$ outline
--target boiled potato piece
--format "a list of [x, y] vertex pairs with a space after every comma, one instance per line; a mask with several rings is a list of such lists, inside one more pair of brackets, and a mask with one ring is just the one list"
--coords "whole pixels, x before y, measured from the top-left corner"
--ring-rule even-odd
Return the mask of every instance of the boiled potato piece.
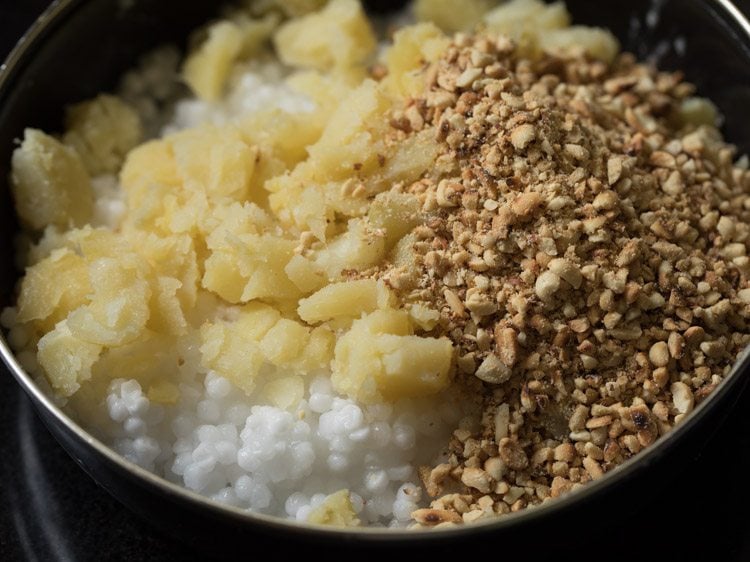
[[297, 242], [270, 235], [245, 234], [214, 248], [204, 263], [205, 271], [202, 283], [204, 288], [213, 291], [226, 300], [232, 303], [246, 302], [258, 299], [266, 299], [274, 301], [298, 298], [301, 294], [297, 287], [286, 274], [285, 269], [294, 254]]
[[553, 53], [574, 52], [578, 50], [583, 50], [591, 56], [608, 63], [612, 62], [620, 51], [619, 43], [612, 33], [604, 29], [584, 26], [572, 26], [564, 29], [554, 29], [539, 35], [539, 44], [543, 50]]
[[507, 35], [522, 42], [522, 46], [531, 43], [521, 51], [529, 51], [528, 55], [533, 55], [536, 47], [556, 54], [582, 50], [595, 58], [611, 63], [619, 51], [619, 44], [613, 35], [604, 29], [584, 26], [570, 26], [571, 19], [564, 2], [557, 2], [547, 4], [540, 0], [511, 0], [487, 13], [484, 20], [490, 30]]
[[437, 61], [448, 46], [450, 39], [432, 23], [423, 23], [413, 26], [409, 26], [399, 30], [394, 34], [393, 44], [385, 53], [385, 63], [389, 72], [384, 81], [388, 89], [396, 95], [415, 96], [424, 88], [424, 77], [421, 72], [425, 64]]
[[158, 282], [158, 278], [173, 279], [165, 283], [175, 288], [174, 294], [181, 308], [185, 310], [191, 309], [196, 302], [199, 278], [199, 267], [193, 239], [187, 235], [171, 235], [162, 237], [151, 233], [144, 233], [140, 231], [131, 231], [124, 234], [129, 247], [136, 248], [139, 255], [147, 262], [149, 270], [148, 278], [152, 285]]
[[26, 129], [21, 146], [14, 150], [12, 158], [11, 185], [17, 212], [22, 221], [34, 230], [41, 230], [50, 225], [62, 227], [81, 226], [87, 223], [91, 217], [93, 206], [93, 196], [90, 178], [78, 153], [47, 134], [35, 129]]
[[256, 385], [256, 379], [265, 361], [264, 355], [259, 348], [257, 343], [230, 324], [224, 323], [209, 324], [203, 326], [200, 331], [202, 343], [200, 349], [202, 357], [201, 363], [204, 368], [212, 370], [221, 376], [228, 379], [249, 396], [254, 390]]
[[88, 101], [70, 107], [66, 113], [66, 132], [63, 139], [66, 144], [76, 149], [91, 176], [118, 172], [128, 152], [142, 140], [143, 132], [139, 116], [131, 107], [115, 96], [105, 94]]
[[356, 321], [355, 325], [358, 331], [362, 333], [379, 334], [388, 334], [405, 336], [412, 334], [412, 329], [407, 311], [401, 310], [385, 309], [383, 310], [377, 310]]
[[482, 21], [482, 16], [499, 3], [499, 0], [416, 0], [414, 4], [414, 12], [418, 20], [432, 22], [447, 32], [452, 32], [470, 30]]
[[381, 358], [382, 368], [374, 373], [375, 380], [378, 390], [386, 399], [393, 400], [406, 397], [416, 397], [434, 394], [446, 388], [450, 384], [449, 375], [452, 361], [453, 349], [451, 341], [445, 337], [439, 339], [409, 336], [380, 335], [375, 339], [374, 344]]
[[375, 197], [368, 210], [368, 217], [370, 225], [374, 228], [385, 230], [385, 245], [386, 251], [390, 251], [401, 238], [422, 222], [421, 211], [421, 204], [417, 198], [412, 195], [386, 192]]
[[260, 303], [252, 303], [232, 311], [232, 319], [207, 322], [200, 329], [201, 344], [200, 348], [202, 365], [228, 379], [249, 395], [255, 390], [257, 376], [266, 361], [266, 357], [259, 344], [267, 333], [280, 321], [280, 313], [271, 307]]
[[240, 308], [238, 313], [238, 317], [234, 322], [234, 326], [245, 334], [249, 338], [255, 341], [260, 341], [272, 327], [276, 325], [280, 319], [280, 315], [279, 311], [268, 305], [261, 303], [251, 303]]
[[186, 60], [183, 70], [184, 80], [199, 98], [209, 101], [216, 100], [221, 96], [232, 66], [243, 48], [243, 32], [238, 24], [228, 21], [219, 21], [209, 27], [207, 39]]
[[316, 253], [314, 259], [315, 263], [323, 269], [331, 280], [338, 279], [344, 270], [361, 270], [379, 263], [385, 255], [386, 251], [384, 237], [380, 234], [372, 231], [365, 221], [354, 219], [349, 224], [348, 230], [328, 243], [326, 247]]
[[50, 256], [27, 269], [26, 274], [21, 283], [21, 288], [18, 300], [18, 321], [24, 323], [32, 321], [45, 331], [51, 330], [57, 322], [66, 318], [69, 312], [87, 303], [91, 288], [88, 265], [82, 256], [66, 248], [60, 248], [53, 251]]
[[333, 358], [336, 337], [332, 330], [325, 326], [319, 326], [311, 330], [308, 340], [302, 355], [295, 364], [300, 373], [307, 374], [318, 372], [326, 374], [330, 371], [330, 364]]
[[484, 20], [488, 28], [492, 31], [504, 34], [517, 39], [529, 33], [535, 36], [544, 36], [548, 30], [565, 28], [570, 25], [570, 16], [564, 2], [555, 2], [551, 4], [547, 4], [541, 0], [512, 0], [502, 4], [485, 15]]
[[435, 394], [448, 386], [454, 348], [448, 338], [425, 338], [412, 335], [408, 314], [404, 311], [377, 311], [354, 322], [350, 330], [339, 339], [336, 345], [332, 379], [335, 390], [366, 403]]
[[289, 278], [303, 294], [309, 294], [324, 286], [327, 282], [326, 277], [312, 261], [307, 258], [300, 255], [294, 255], [286, 266], [284, 271]]
[[171, 143], [178, 175], [184, 188], [202, 190], [210, 197], [225, 197], [242, 202], [247, 198], [258, 155], [258, 148], [245, 143], [237, 130], [232, 127], [200, 127], [179, 133], [169, 138]]
[[364, 313], [369, 313], [379, 308], [387, 308], [394, 303], [395, 298], [383, 282], [370, 279], [364, 279], [337, 283], [326, 286], [309, 297], [299, 301], [298, 313], [301, 319], [310, 324], [337, 318], [357, 318]]
[[149, 326], [156, 331], [171, 334], [177, 336], [184, 334], [187, 330], [188, 326], [178, 295], [182, 285], [180, 281], [172, 277], [158, 275], [152, 284], [152, 294], [150, 306]]
[[197, 341], [197, 334], [189, 333], [185, 339], [177, 339], [170, 335], [156, 333], [146, 329], [135, 339], [123, 345], [105, 347], [99, 359], [93, 366], [93, 381], [104, 381], [120, 378], [137, 380], [145, 389], [159, 381], [176, 382], [180, 367], [180, 362], [198, 360], [183, 355], [184, 342], [189, 341], [193, 346]]
[[368, 20], [358, 0], [332, 0], [326, 7], [319, 11], [290, 21], [281, 26], [274, 37], [274, 43], [278, 54], [283, 62], [292, 66], [322, 70], [343, 69], [362, 63], [373, 53], [377, 42]]
[[[289, 169], [307, 157], [307, 147], [315, 143], [323, 132], [324, 124], [320, 118], [312, 112], [289, 113], [279, 109], [272, 109], [252, 113], [242, 120], [241, 127], [245, 142], [264, 148], [269, 151], [271, 155], [283, 163], [284, 170]], [[256, 159], [261, 161], [262, 155], [258, 152]]]
[[719, 112], [715, 104], [706, 98], [694, 97], [689, 97], [682, 101], [677, 111], [680, 121], [685, 125], [690, 125], [697, 127], [704, 125], [711, 127], [716, 127], [719, 122]]
[[293, 375], [289, 376], [280, 377], [269, 382], [263, 387], [262, 394], [265, 399], [277, 408], [288, 409], [294, 406], [300, 402], [304, 396], [305, 387], [302, 377]]
[[307, 521], [315, 524], [342, 527], [358, 526], [361, 523], [357, 516], [350, 498], [350, 494], [348, 490], [341, 490], [328, 496], [321, 505], [311, 511], [308, 516]]
[[232, 304], [258, 299], [283, 300], [301, 297], [300, 291], [287, 275], [285, 269], [294, 255], [298, 242], [270, 234], [259, 234], [272, 228], [273, 223], [267, 215], [254, 204], [233, 204], [216, 207], [204, 226], [208, 234], [206, 240], [208, 256], [204, 263], [203, 287], [214, 292]]
[[39, 340], [37, 358], [51, 385], [60, 396], [65, 397], [71, 396], [80, 388], [80, 384], [90, 379], [92, 375], [92, 367], [101, 354], [103, 347], [95, 343], [85, 341], [75, 336], [63, 320], [51, 331], [46, 334]]
[[93, 261], [89, 266], [89, 274], [93, 290], [90, 303], [80, 307], [69, 314], [67, 322], [71, 332], [77, 337], [85, 341], [102, 345], [116, 346], [124, 344], [137, 338], [144, 329], [150, 315], [149, 303], [151, 295], [151, 290], [143, 274], [139, 260], [134, 254], [119, 259], [103, 258]]
[[408, 183], [418, 180], [422, 175], [433, 167], [440, 150], [439, 146], [435, 140], [435, 129], [428, 128], [396, 145], [393, 150], [389, 151], [382, 169], [374, 177], [371, 183], [374, 190], [378, 192], [386, 190], [395, 183], [401, 182]]
[[269, 330], [260, 342], [260, 348], [269, 362], [277, 366], [283, 366], [298, 358], [303, 352], [309, 338], [309, 328], [293, 320], [282, 318], [272, 327]]
[[363, 175], [371, 172], [379, 166], [378, 153], [383, 155], [385, 150], [371, 126], [385, 128], [388, 124], [376, 117], [385, 113], [391, 104], [385, 94], [374, 81], [366, 80], [343, 100], [336, 111], [331, 117], [319, 141], [309, 147], [310, 161], [303, 170], [316, 180], [342, 179], [350, 177], [353, 170], [357, 167]]
[[169, 206], [181, 189], [181, 180], [175, 160], [172, 144], [165, 140], [157, 140], [145, 143], [132, 150], [127, 156], [120, 173], [120, 184], [125, 196], [127, 211], [124, 220], [125, 225], [143, 229], [160, 230]]

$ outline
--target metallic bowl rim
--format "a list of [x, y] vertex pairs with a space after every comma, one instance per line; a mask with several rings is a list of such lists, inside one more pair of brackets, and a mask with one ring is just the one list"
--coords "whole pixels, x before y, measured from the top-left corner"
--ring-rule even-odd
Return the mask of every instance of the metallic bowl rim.
[[[715, 403], [727, 398], [734, 387], [742, 382], [738, 380], [750, 370], [750, 346], [734, 364], [731, 371], [705, 401], [696, 408], [685, 421], [663, 436], [654, 444], [597, 480], [588, 483], [581, 489], [545, 504], [524, 509], [519, 512], [438, 531], [430, 529], [399, 529], [366, 527], [338, 528], [286, 520], [278, 517], [255, 513], [218, 502], [165, 479], [127, 460], [90, 434], [74, 421], [43, 392], [21, 366], [6, 341], [4, 330], [0, 330], [0, 358], [37, 408], [42, 408], [70, 434], [96, 454], [100, 455], [120, 470], [141, 481], [151, 489], [182, 504], [189, 504], [203, 511], [231, 519], [236, 523], [268, 527], [281, 532], [311, 536], [323, 539], [336, 537], [366, 541], [389, 542], [457, 539], [494, 531], [506, 531], [539, 519], [550, 518], [567, 511], [646, 469], [686, 436], [707, 414]], [[22, 71], [24, 61], [34, 56], [33, 51], [48, 33], [52, 32], [85, 3], [96, 0], [54, 0], [23, 35], [0, 67], [0, 104], [4, 100], [16, 74]], [[742, 29], [750, 46], [750, 21], [734, 4], [732, 0], [711, 0], [715, 5], [724, 11]]]

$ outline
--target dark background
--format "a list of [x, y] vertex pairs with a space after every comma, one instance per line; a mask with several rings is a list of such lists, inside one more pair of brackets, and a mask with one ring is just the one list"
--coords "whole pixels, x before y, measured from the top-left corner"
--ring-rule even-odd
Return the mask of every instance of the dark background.
[[[201, 560], [208, 558], [190, 551], [177, 542], [161, 534], [129, 512], [85, 475], [50, 436], [38, 420], [28, 400], [4, 368], [0, 368], [0, 561]], [[745, 391], [731, 415], [704, 450], [688, 463], [674, 468], [674, 478], [663, 484], [670, 489], [663, 497], [657, 496], [627, 524], [619, 522], [605, 535], [592, 536], [573, 521], [562, 523], [571, 525], [570, 542], [556, 546], [561, 560], [576, 558], [594, 560], [704, 560], [731, 561], [750, 560], [750, 415], [750, 391]], [[0, 0], [0, 61], [4, 57], [27, 27], [50, 1], [46, 0]], [[440, 556], [441, 561], [456, 557], [480, 559], [488, 546], [497, 553], [491, 558], [503, 559], [504, 545], [492, 544], [492, 535], [482, 544], [456, 544], [456, 552], [444, 547], [440, 553], [425, 552], [425, 557]], [[241, 558], [253, 558], [260, 555], [259, 548], [275, 546], [262, 536], [247, 535], [248, 548]], [[750, 0], [737, 0], [736, 4], [750, 14]], [[535, 545], [528, 544], [528, 558], [534, 561]], [[304, 552], [309, 557], [315, 554], [306, 546]]]

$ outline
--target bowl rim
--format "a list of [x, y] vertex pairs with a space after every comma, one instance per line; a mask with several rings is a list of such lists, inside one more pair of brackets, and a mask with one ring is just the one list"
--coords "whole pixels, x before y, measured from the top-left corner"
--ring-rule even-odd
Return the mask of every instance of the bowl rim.
[[[600, 478], [565, 496], [503, 516], [438, 530], [426, 528], [417, 529], [366, 527], [332, 527], [295, 521], [253, 512], [221, 503], [163, 478], [129, 461], [89, 433], [70, 417], [45, 393], [22, 367], [7, 342], [4, 328], [0, 332], [0, 358], [37, 409], [51, 415], [51, 421], [94, 455], [98, 455], [119, 473], [124, 473], [149, 488], [149, 492], [157, 492], [183, 506], [189, 506], [242, 525], [263, 526], [276, 531], [326, 539], [334, 537], [383, 543], [402, 542], [406, 540], [435, 541], [464, 538], [486, 532], [505, 531], [541, 519], [551, 518], [597, 497], [606, 490], [622, 484], [628, 477], [644, 471], [667, 453], [707, 416], [714, 407], [732, 400], [750, 375], [750, 345], [743, 351], [730, 372], [706, 399], [683, 421], [656, 442]], [[0, 67], [0, 104], [4, 103], [7, 94], [42, 40], [57, 29], [84, 4], [96, 0], [54, 0], [22, 36]], [[738, 40], [750, 51], [750, 21], [731, 0], [713, 0], [709, 3], [724, 13], [745, 35]], [[92, 479], [98, 480], [89, 470], [84, 459], [74, 459], [84, 466]], [[51, 422], [47, 416], [41, 416], [46, 425]], [[59, 444], [73, 457], [72, 453], [63, 443]], [[122, 503], [118, 495], [105, 488]]]

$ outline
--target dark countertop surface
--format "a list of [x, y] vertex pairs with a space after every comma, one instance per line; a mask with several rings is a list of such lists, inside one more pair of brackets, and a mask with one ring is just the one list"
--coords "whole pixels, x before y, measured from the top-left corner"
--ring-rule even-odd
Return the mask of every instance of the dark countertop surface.
[[[92, 481], [56, 443], [38, 419], [31, 404], [7, 371], [0, 367], [0, 561], [176, 560], [202, 560], [206, 558], [189, 551], [132, 514]], [[666, 505], [658, 496], [627, 527], [617, 526], [608, 537], [571, 538], [570, 544], [559, 544], [560, 561], [573, 556], [583, 559], [674, 560], [702, 560], [733, 561], [750, 560], [750, 487], [748, 483], [750, 468], [750, 390], [746, 390], [732, 413], [703, 451], [686, 466], [675, 467], [675, 477], [667, 485], [685, 490], [683, 503]], [[0, 60], [4, 57], [26, 27], [47, 4], [48, 0], [0, 0]], [[473, 545], [456, 545], [464, 557], [477, 558], [482, 556]], [[248, 535], [248, 546], [268, 545], [261, 536]], [[439, 555], [442, 560], [450, 559], [454, 553], [444, 548]], [[736, 2], [750, 11], [750, 0]], [[243, 557], [249, 559], [256, 548], [249, 548]], [[533, 560], [533, 545], [529, 545], [529, 557]], [[503, 548], [498, 548], [498, 558], [502, 559]], [[306, 546], [308, 557], [315, 554]]]

